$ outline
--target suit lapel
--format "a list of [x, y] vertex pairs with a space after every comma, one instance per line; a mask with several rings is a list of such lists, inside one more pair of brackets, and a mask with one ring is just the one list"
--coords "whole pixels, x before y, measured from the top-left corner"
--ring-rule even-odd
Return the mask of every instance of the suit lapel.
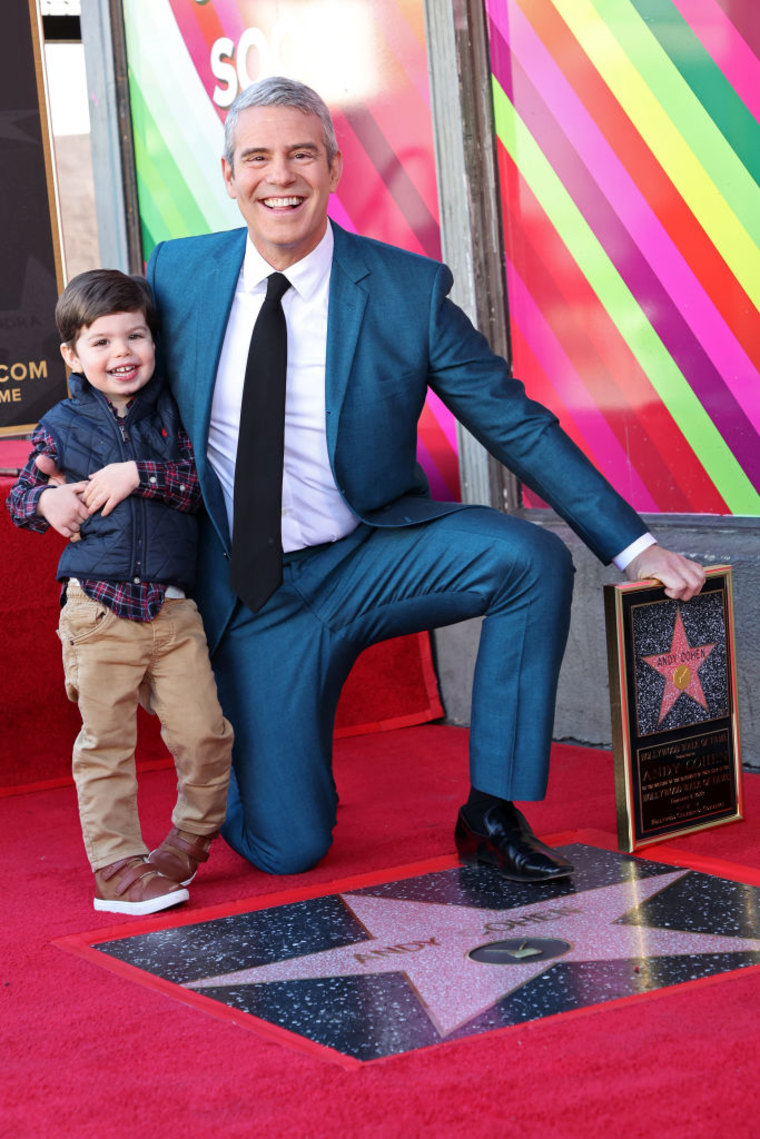
[[190, 402], [190, 423], [186, 426], [195, 450], [196, 464], [207, 509], [225, 547], [229, 547], [229, 541], [226, 508], [220, 483], [207, 458], [208, 435], [216, 374], [245, 249], [246, 231], [242, 229], [223, 235], [213, 254], [209, 258], [205, 273], [198, 275], [203, 285], [203, 293], [198, 297], [195, 327], [195, 350], [190, 358], [196, 373], [192, 382], [194, 397]]
[[192, 435], [194, 446], [200, 446], [205, 456], [216, 375], [230, 312], [245, 251], [246, 229], [226, 233], [209, 260], [206, 273], [202, 274], [203, 292], [197, 307], [196, 336], [194, 358], [196, 371], [195, 386], [196, 398], [193, 409], [194, 428]]
[[361, 254], [360, 243], [340, 227], [332, 222], [335, 240], [329, 297], [326, 363], [326, 381], [327, 439], [329, 454], [334, 457], [340, 411], [345, 395], [368, 297], [366, 287], [359, 283], [369, 276], [370, 272]]

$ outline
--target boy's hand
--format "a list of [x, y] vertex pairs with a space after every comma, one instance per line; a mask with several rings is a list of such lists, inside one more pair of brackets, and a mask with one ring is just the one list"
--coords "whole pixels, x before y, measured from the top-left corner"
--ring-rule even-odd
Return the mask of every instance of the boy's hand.
[[135, 491], [141, 483], [136, 462], [128, 461], [126, 462], [109, 464], [90, 476], [82, 494], [82, 501], [91, 513], [101, 510], [103, 516], [107, 516], [117, 505]]
[[63, 536], [73, 541], [78, 541], [80, 536], [79, 532], [82, 524], [89, 516], [90, 512], [80, 498], [88, 483], [82, 482], [65, 484], [60, 486], [50, 486], [41, 493], [37, 506], [37, 512], [47, 521], [50, 526]]
[[660, 581], [665, 588], [666, 595], [675, 599], [688, 600], [700, 592], [705, 580], [704, 568], [696, 562], [677, 553], [653, 544], [639, 554], [626, 568], [625, 573], [630, 581], [653, 579]]

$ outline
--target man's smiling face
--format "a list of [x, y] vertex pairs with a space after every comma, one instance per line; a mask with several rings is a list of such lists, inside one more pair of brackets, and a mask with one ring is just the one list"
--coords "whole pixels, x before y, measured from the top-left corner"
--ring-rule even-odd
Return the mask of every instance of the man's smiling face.
[[234, 164], [221, 160], [228, 195], [237, 201], [252, 240], [258, 251], [275, 270], [282, 270], [300, 260], [315, 248], [325, 233], [329, 195], [336, 189], [342, 170], [342, 155], [338, 152], [329, 166], [321, 122], [315, 114], [305, 114], [294, 107], [276, 106], [250, 107], [240, 112], [235, 132]]

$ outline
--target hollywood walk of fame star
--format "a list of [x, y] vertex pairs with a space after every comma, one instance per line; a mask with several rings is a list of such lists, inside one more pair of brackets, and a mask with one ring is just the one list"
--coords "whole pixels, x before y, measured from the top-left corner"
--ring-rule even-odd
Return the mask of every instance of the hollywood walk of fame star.
[[[258, 985], [293, 980], [403, 973], [441, 1037], [445, 1037], [558, 963], [630, 960], [633, 973], [647, 958], [760, 951], [760, 940], [670, 930], [620, 921], [626, 914], [690, 872], [681, 870], [647, 879], [631, 881], [508, 909], [486, 909], [459, 905], [389, 899], [363, 894], [343, 894], [341, 899], [366, 929], [368, 940], [189, 982], [185, 987], [200, 991], [227, 986]], [[509, 967], [474, 961], [469, 953], [483, 944], [521, 939], [511, 951]], [[567, 943], [567, 950], [547, 959], [529, 951], [544, 938]], [[520, 952], [523, 945], [530, 955]]]
[[705, 709], [709, 710], [699, 677], [699, 670], [715, 647], [715, 643], [698, 646], [690, 646], [679, 606], [677, 610], [671, 645], [667, 652], [642, 657], [645, 663], [660, 673], [665, 679], [665, 686], [662, 698], [658, 723], [662, 722], [669, 711], [682, 695], [688, 695]]

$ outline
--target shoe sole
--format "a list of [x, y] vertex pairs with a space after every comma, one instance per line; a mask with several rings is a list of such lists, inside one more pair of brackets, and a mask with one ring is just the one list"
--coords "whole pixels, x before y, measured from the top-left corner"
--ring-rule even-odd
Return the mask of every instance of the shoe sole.
[[146, 900], [142, 902], [132, 902], [95, 898], [93, 904], [96, 911], [117, 913], [135, 916], [141, 916], [159, 912], [188, 900], [189, 896], [188, 890], [183, 888], [156, 898]]
[[531, 883], [552, 882], [572, 875], [574, 870], [572, 866], [565, 868], [560, 868], [555, 872], [544, 875], [534, 875], [510, 873], [501, 868], [497, 863], [474, 857], [470, 857], [458, 854], [459, 863], [463, 865], [478, 866], [492, 870], [507, 880], [518, 883]]

